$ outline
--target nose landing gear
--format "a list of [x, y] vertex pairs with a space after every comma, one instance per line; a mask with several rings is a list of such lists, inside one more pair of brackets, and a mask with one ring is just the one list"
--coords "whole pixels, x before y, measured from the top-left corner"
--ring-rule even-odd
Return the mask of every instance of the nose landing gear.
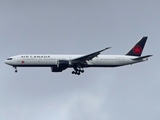
[[16, 66], [14, 66], [15, 70], [15, 73], [19, 72], [18, 71]]

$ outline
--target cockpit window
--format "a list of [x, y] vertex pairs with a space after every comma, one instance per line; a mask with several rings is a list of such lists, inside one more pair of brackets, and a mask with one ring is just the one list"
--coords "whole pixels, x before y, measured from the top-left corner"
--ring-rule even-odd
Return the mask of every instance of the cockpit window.
[[9, 58], [6, 60], [12, 60], [14, 58]]

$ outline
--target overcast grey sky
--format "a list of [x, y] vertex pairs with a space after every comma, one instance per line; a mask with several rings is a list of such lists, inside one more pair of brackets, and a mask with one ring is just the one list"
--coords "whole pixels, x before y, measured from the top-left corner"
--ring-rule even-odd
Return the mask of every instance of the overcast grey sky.
[[[159, 57], [160, 7], [160, 2], [157, 0], [136, 0], [132, 1], [124, 0], [117, 0], [116, 2], [112, 0], [27, 0], [0, 0], [0, 64], [1, 68], [0, 83], [0, 120], [86, 120], [154, 120], [160, 120], [160, 90]], [[85, 73], [77, 76], [71, 74], [72, 69], [68, 69], [60, 73], [51, 73], [50, 68], [18, 68], [19, 71], [16, 75], [13, 68], [4, 64], [4, 60], [8, 57], [19, 54], [32, 54], [36, 53], [57, 54], [88, 54], [112, 45], [112, 49], [106, 51], [101, 54], [125, 54], [131, 49], [134, 44], [140, 40], [144, 36], [149, 36], [148, 40], [144, 50], [143, 55], [151, 54], [155, 55], [147, 61], [143, 63], [117, 68], [92, 68], [85, 69]]]

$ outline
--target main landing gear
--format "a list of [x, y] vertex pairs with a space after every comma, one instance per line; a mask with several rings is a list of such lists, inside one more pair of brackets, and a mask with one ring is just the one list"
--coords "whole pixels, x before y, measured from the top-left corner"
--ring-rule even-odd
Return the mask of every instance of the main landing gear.
[[16, 66], [14, 66], [15, 70], [15, 73], [19, 72], [18, 71]]
[[79, 75], [82, 73], [84, 73], [84, 72], [83, 68], [74, 68], [74, 71], [72, 71], [72, 74]]

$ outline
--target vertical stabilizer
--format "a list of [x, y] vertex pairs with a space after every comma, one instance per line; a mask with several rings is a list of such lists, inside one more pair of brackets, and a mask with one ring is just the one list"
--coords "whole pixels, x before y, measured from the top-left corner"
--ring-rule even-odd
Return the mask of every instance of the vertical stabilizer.
[[143, 37], [133, 48], [125, 55], [134, 56], [141, 56], [141, 55], [143, 51], [143, 49], [147, 40], [148, 37]]

